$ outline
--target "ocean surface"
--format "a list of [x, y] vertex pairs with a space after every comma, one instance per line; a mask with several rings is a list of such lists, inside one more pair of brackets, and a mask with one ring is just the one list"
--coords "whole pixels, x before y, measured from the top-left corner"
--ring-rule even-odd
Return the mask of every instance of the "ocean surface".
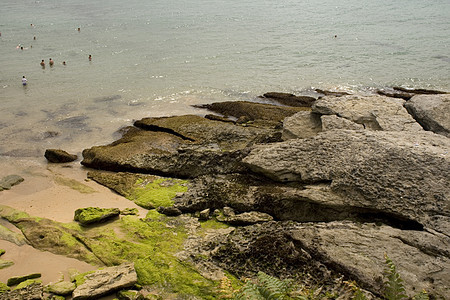
[[[127, 0], [0, 0], [0, 160], [6, 161], [13, 158], [44, 161], [43, 154], [46, 148], [60, 148], [79, 155], [83, 149], [113, 141], [119, 128], [132, 124], [133, 120], [149, 116], [166, 116], [190, 113], [205, 114], [190, 105], [233, 100], [253, 100], [265, 92], [274, 91], [307, 94], [314, 88], [370, 93], [379, 88], [394, 86], [450, 90], [450, 0], [276, 0]], [[29, 84], [22, 86], [22, 76], [26, 76]], [[56, 62], [53, 66], [48, 65], [50, 57]], [[41, 60], [45, 61], [45, 69], [40, 66]]]

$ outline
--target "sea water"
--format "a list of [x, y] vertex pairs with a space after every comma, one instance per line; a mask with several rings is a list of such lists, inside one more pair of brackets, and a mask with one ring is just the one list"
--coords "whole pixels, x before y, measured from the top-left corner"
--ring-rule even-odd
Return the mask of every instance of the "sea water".
[[[76, 0], [0, 0], [0, 160], [15, 157], [41, 159], [46, 148], [62, 148], [72, 153], [80, 153], [82, 149], [112, 141], [118, 129], [132, 124], [133, 120], [149, 116], [166, 116], [191, 113], [205, 114], [191, 105], [221, 101], [252, 100], [265, 92], [276, 91], [303, 94], [317, 88], [367, 93], [379, 88], [394, 86], [450, 90], [450, 0], [276, 0]], [[22, 87], [21, 76], [26, 76], [28, 84]], [[56, 62], [53, 66], [48, 65], [50, 57]], [[45, 69], [40, 66], [41, 59], [46, 63]]]

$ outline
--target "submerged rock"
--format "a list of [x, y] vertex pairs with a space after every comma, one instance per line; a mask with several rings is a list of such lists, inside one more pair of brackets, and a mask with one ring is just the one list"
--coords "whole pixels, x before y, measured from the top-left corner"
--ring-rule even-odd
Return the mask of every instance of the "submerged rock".
[[55, 163], [62, 163], [71, 162], [77, 160], [77, 155], [71, 154], [63, 150], [59, 149], [47, 149], [44, 155], [46, 159], [50, 162]]
[[316, 100], [316, 98], [308, 96], [297, 96], [293, 94], [288, 93], [272, 92], [268, 92], [270, 93], [266, 93], [261, 97], [263, 98], [270, 99], [287, 106], [298, 107], [311, 107], [311, 106]]
[[130, 287], [137, 283], [137, 275], [133, 263], [128, 263], [117, 266], [100, 269], [94, 272], [85, 275], [85, 281], [73, 291], [73, 300], [90, 299], [97, 299], [102, 296], [107, 295], [118, 290]]
[[25, 179], [18, 175], [10, 175], [3, 177], [0, 181], [0, 191], [4, 190], [8, 190], [12, 188], [11, 187], [20, 183], [24, 181], [24, 180]]

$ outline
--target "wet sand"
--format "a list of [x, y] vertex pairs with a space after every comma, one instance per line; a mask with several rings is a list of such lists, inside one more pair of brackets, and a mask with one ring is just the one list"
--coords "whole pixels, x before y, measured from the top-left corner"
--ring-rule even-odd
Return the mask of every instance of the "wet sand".
[[[139, 209], [140, 216], [144, 217], [147, 211], [137, 206], [132, 202], [93, 181], [87, 179], [86, 175], [88, 170], [80, 165], [79, 161], [65, 164], [48, 164], [45, 159], [35, 161], [29, 160], [20, 160], [13, 159], [0, 161], [1, 178], [7, 175], [16, 174], [21, 176], [26, 180], [8, 190], [0, 191], [0, 205], [6, 205], [25, 212], [32, 216], [46, 218], [56, 221], [66, 223], [73, 221], [74, 211], [79, 208], [92, 206], [108, 208], [115, 207], [122, 209], [135, 207]], [[14, 265], [0, 270], [0, 281], [6, 283], [7, 279], [13, 276], [19, 276], [34, 273], [42, 273], [41, 281], [45, 284], [58, 281], [63, 274], [65, 279], [69, 279], [68, 270], [75, 269], [81, 272], [98, 269], [98, 267], [78, 260], [35, 249], [28, 245], [19, 246], [7, 241], [0, 240], [0, 249], [7, 250], [1, 259], [13, 261]], [[82, 193], [62, 183], [58, 178], [69, 180], [74, 180], [92, 189], [94, 193]], [[5, 221], [0, 224], [14, 231], [19, 232], [17, 228]]]

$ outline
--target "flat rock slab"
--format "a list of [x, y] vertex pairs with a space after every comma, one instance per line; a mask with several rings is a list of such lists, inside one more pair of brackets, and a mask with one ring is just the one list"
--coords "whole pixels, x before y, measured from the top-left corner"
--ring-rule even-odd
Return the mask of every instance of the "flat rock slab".
[[[341, 271], [359, 282], [363, 287], [379, 294], [383, 293], [383, 272], [386, 267], [384, 255], [386, 254], [394, 263], [404, 283], [408, 295], [412, 296], [424, 290], [433, 295], [438, 295], [444, 299], [450, 294], [450, 260], [448, 255], [449, 239], [425, 232], [415, 231], [403, 231], [386, 226], [376, 226], [372, 224], [358, 224], [347, 222], [331, 222], [333, 223], [305, 224], [289, 232], [295, 245], [310, 253], [315, 259], [319, 260], [332, 269]], [[440, 253], [436, 252], [435, 249], [440, 249]]]
[[312, 107], [313, 112], [324, 115], [335, 115], [359, 124], [363, 125], [365, 129], [373, 130], [396, 131], [420, 131], [424, 129], [416, 122], [403, 106], [405, 101], [401, 99], [391, 98], [383, 96], [360, 96], [350, 95], [352, 96], [334, 97], [325, 97], [316, 101]]
[[331, 204], [334, 199], [339, 198], [339, 204], [370, 209], [380, 213], [390, 214], [392, 218], [410, 220], [448, 235], [450, 231], [450, 198], [450, 187], [448, 173], [450, 169], [450, 138], [424, 131], [418, 132], [401, 132], [333, 130], [319, 133], [316, 137], [305, 139], [296, 139], [274, 144], [256, 146], [243, 161], [252, 170], [280, 182], [295, 182], [311, 184], [327, 184], [330, 191], [324, 191], [320, 196]]
[[18, 175], [10, 175], [3, 177], [0, 181], [0, 191], [4, 190], [8, 190], [12, 188], [11, 187], [20, 183], [24, 181], [24, 180], [25, 179]]
[[130, 287], [137, 283], [137, 275], [133, 263], [100, 269], [92, 273], [85, 275], [85, 282], [77, 287], [72, 294], [74, 300], [89, 299], [97, 299], [101, 296], [109, 294], [118, 290]]

